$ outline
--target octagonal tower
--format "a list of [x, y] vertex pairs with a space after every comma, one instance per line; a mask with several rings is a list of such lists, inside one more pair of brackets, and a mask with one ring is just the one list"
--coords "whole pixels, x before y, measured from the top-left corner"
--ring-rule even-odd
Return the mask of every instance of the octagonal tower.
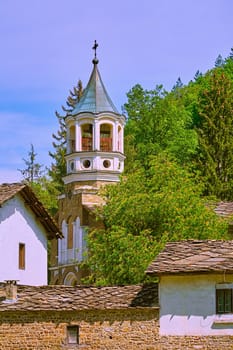
[[93, 60], [93, 69], [88, 83], [79, 102], [76, 104], [71, 112], [67, 114], [65, 120], [67, 128], [67, 152], [66, 156], [67, 168], [67, 174], [64, 179], [65, 184], [75, 183], [77, 187], [81, 187], [85, 184], [93, 185], [94, 183], [98, 187], [102, 184], [119, 181], [119, 176], [122, 172], [124, 168], [123, 139], [124, 131], [125, 117], [119, 113], [110, 98], [105, 88], [98, 69], [98, 61], [96, 57]]

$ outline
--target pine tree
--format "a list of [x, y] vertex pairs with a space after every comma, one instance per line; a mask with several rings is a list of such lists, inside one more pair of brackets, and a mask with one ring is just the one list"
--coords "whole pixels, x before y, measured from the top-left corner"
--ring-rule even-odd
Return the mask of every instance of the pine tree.
[[233, 59], [233, 49], [232, 47], [229, 55], [229, 57], [232, 61]]
[[212, 70], [207, 76], [208, 82], [207, 86], [199, 95], [198, 111], [200, 119], [200, 123], [197, 129], [199, 140], [199, 148], [198, 167], [205, 181], [206, 187], [206, 194], [210, 195], [214, 195], [223, 200], [232, 199], [233, 195], [233, 117], [233, 84], [221, 68]]
[[183, 87], [183, 85], [182, 81], [180, 77], [179, 76], [175, 84], [172, 89], [172, 91], [177, 91], [175, 90], [179, 89]]
[[63, 111], [66, 113], [64, 117], [56, 111], [55, 114], [58, 120], [59, 125], [59, 129], [56, 134], [51, 134], [54, 140], [52, 144], [55, 152], [49, 152], [49, 155], [53, 158], [53, 162], [49, 170], [49, 174], [52, 179], [57, 185], [57, 189], [62, 192], [64, 188], [64, 184], [62, 179], [66, 174], [66, 162], [65, 158], [66, 150], [66, 138], [67, 132], [66, 128], [65, 119], [68, 113], [72, 111], [75, 106], [79, 101], [83, 93], [83, 89], [81, 80], [79, 80], [76, 87], [73, 88], [73, 91], [69, 90], [70, 94], [67, 99], [66, 103], [69, 108], [62, 106]]
[[194, 80], [196, 81], [204, 75], [198, 70], [197, 70], [194, 76]]
[[21, 173], [25, 182], [32, 184], [36, 181], [42, 176], [43, 172], [42, 168], [44, 167], [40, 164], [36, 162], [36, 158], [37, 154], [35, 152], [33, 144], [31, 144], [31, 147], [29, 152], [28, 153], [28, 159], [23, 158], [23, 160], [26, 166], [26, 168], [21, 170], [19, 169], [18, 169]]
[[215, 61], [215, 67], [223, 67], [224, 63], [223, 57], [219, 54]]

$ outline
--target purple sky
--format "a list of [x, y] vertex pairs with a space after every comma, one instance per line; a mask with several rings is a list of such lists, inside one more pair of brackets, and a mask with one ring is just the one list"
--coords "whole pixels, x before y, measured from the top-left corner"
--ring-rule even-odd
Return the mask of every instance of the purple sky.
[[213, 67], [215, 60], [220, 53], [225, 59], [233, 46], [233, 0], [143, 0], [120, 0], [114, 1], [106, 0], [90, 1], [72, 0], [20, 0], [8, 0], [0, 2], [0, 42], [1, 48], [0, 63], [0, 116], [1, 120], [0, 155], [0, 182], [13, 182], [21, 179], [21, 173], [16, 170], [25, 168], [22, 158], [26, 158], [32, 142], [37, 154], [37, 162], [46, 165], [52, 163], [47, 151], [52, 150], [52, 133], [57, 131], [58, 127], [55, 110], [61, 111], [61, 105], [64, 105], [70, 89], [76, 84], [79, 78], [86, 84], [92, 69], [93, 50], [91, 49], [95, 38], [99, 44], [97, 55], [99, 59], [99, 69], [104, 83], [115, 105], [121, 110], [121, 106], [126, 102], [126, 94], [137, 82], [147, 89], [153, 89], [158, 84], [163, 84], [167, 91], [171, 89], [179, 76], [185, 84], [192, 79], [197, 70], [204, 72]]

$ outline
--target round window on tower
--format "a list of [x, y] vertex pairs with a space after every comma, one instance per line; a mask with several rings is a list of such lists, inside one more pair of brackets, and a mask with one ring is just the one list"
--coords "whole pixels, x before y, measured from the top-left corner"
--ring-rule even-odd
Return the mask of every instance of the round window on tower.
[[91, 164], [90, 160], [87, 159], [83, 161], [83, 167], [87, 169], [90, 168]]
[[111, 162], [108, 160], [104, 160], [103, 163], [104, 168], [109, 168], [111, 166]]

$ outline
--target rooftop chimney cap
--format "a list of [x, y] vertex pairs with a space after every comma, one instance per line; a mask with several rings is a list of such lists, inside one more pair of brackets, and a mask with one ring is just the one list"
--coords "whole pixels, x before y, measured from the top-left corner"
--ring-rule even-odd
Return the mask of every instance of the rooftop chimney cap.
[[20, 280], [6, 280], [4, 281], [8, 284], [17, 285], [17, 282]]
[[6, 298], [3, 302], [4, 303], [13, 303], [17, 301], [17, 281], [19, 280], [5, 280], [6, 284], [5, 288]]

